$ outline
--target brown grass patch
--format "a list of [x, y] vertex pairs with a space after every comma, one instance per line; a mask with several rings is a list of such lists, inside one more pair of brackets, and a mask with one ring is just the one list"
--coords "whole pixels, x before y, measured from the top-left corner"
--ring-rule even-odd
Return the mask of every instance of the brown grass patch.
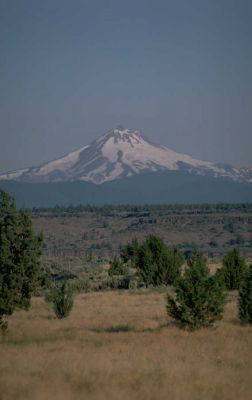
[[0, 341], [0, 400], [61, 400], [96, 399], [124, 400], [203, 399], [230, 400], [240, 398], [244, 400], [251, 398], [252, 344], [252, 327], [243, 327], [238, 322], [236, 306], [236, 293], [232, 294], [227, 305], [224, 319], [214, 328], [201, 330], [193, 333], [179, 329], [166, 317], [164, 294], [155, 292], [143, 291], [141, 296], [124, 292], [91, 293], [77, 296], [73, 312], [67, 320], [56, 320], [49, 306], [40, 298], [33, 299], [32, 309], [28, 312], [16, 312], [10, 319], [8, 334]]

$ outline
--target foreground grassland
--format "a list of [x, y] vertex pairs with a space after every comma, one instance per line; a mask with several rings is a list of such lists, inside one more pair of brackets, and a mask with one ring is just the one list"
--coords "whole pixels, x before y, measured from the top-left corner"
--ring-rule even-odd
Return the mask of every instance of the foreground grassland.
[[50, 308], [42, 298], [34, 298], [30, 312], [18, 311], [10, 319], [8, 332], [0, 341], [0, 400], [42, 400], [53, 399], [57, 400], [100, 399], [118, 400], [189, 399], [219, 399], [223, 400], [252, 399], [252, 327], [240, 325], [237, 316], [236, 293], [231, 293], [226, 308], [224, 319], [213, 328], [191, 332], [180, 329], [166, 316], [164, 293], [144, 289], [133, 292], [125, 291], [114, 291], [83, 294], [76, 297], [73, 312], [67, 320], [57, 320]]

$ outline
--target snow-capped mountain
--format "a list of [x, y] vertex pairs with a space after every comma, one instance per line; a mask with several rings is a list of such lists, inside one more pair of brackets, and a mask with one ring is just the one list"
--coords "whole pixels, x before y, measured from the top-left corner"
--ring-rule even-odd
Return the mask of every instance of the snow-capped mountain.
[[137, 131], [132, 131], [128, 129], [115, 129], [105, 134], [88, 145], [68, 154], [63, 157], [39, 166], [13, 171], [0, 175], [0, 180], [11, 180], [23, 182], [53, 182], [86, 181], [98, 184], [139, 174], [143, 172], [168, 171], [183, 171], [192, 174], [215, 177], [223, 177], [240, 182], [252, 183], [252, 168], [237, 168], [230, 166], [195, 159], [185, 154], [178, 153], [165, 146], [157, 145], [152, 143]]

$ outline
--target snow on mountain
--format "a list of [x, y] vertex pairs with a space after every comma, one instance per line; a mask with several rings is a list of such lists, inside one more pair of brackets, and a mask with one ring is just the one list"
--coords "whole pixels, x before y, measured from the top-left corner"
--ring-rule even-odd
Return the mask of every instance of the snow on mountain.
[[70, 168], [79, 160], [79, 156], [82, 151], [89, 146], [85, 146], [75, 151], [68, 154], [62, 158], [49, 162], [40, 167], [38, 172], [36, 173], [39, 175], [44, 175], [52, 172], [55, 170], [64, 171]]
[[178, 153], [165, 146], [156, 145], [152, 143], [137, 131], [132, 131], [128, 129], [115, 129], [105, 134], [88, 145], [81, 148], [59, 159], [49, 162], [37, 167], [33, 167], [9, 172], [0, 176], [0, 180], [12, 180], [28, 182], [41, 182], [78, 181], [87, 181], [99, 184], [145, 172], [181, 170], [194, 174], [201, 175], [208, 175], [216, 177], [223, 177], [238, 181], [252, 183], [252, 168], [244, 168], [240, 169], [225, 165], [195, 159], [185, 154]]
[[5, 174], [0, 175], [0, 180], [17, 180], [19, 178], [28, 171], [29, 171], [29, 168], [24, 168], [26, 169], [23, 169], [11, 171]]

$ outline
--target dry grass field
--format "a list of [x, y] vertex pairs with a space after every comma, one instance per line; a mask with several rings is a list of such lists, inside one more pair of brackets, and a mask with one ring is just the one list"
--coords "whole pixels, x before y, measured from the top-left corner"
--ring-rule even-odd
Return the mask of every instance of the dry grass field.
[[169, 399], [178, 400], [185, 399], [246, 400], [252, 398], [252, 327], [241, 326], [238, 321], [236, 305], [236, 294], [232, 293], [227, 304], [224, 319], [213, 328], [191, 332], [180, 329], [166, 315], [164, 293], [147, 290], [139, 290], [135, 292], [123, 291], [115, 291], [84, 294], [76, 297], [73, 312], [67, 320], [57, 320], [50, 308], [42, 298], [34, 298], [30, 312], [18, 311], [10, 319], [8, 333], [0, 339], [0, 400], [76, 400], [81, 399], [100, 400], [104, 399], [115, 400], [165, 400]]

